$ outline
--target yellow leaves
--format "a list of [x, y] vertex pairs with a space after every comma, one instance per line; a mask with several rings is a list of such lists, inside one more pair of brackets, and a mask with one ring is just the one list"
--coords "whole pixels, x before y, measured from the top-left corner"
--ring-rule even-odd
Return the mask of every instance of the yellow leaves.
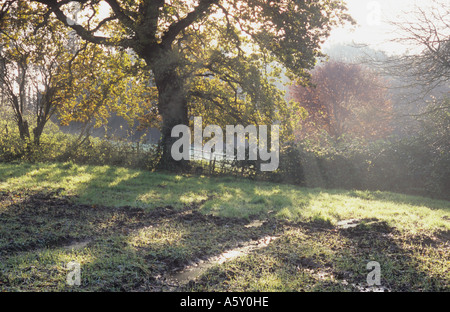
[[95, 120], [95, 128], [105, 124], [113, 111], [131, 122], [139, 116], [144, 115], [149, 108], [149, 98], [156, 99], [157, 95], [156, 88], [150, 88], [148, 73], [135, 68], [130, 56], [124, 52], [100, 49], [96, 46], [92, 45], [79, 55], [72, 69], [73, 84], [68, 95], [70, 99], [66, 99], [61, 110], [67, 112], [61, 115], [65, 122]]

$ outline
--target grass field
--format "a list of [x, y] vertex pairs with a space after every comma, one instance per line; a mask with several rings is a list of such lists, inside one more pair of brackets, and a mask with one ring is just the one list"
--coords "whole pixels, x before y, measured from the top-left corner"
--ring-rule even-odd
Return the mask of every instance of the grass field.
[[[450, 202], [384, 192], [312, 189], [288, 185], [252, 181], [230, 177], [212, 177], [166, 174], [106, 166], [82, 166], [70, 163], [39, 164], [12, 163], [0, 165], [0, 291], [165, 291], [367, 291], [367, 262], [376, 261], [381, 265], [381, 289], [392, 291], [448, 291], [450, 282]], [[73, 260], [81, 264], [81, 286], [69, 286], [66, 281], [68, 271], [67, 264]], [[191, 269], [194, 273], [182, 282], [180, 276]], [[238, 256], [226, 258], [235, 251]]]

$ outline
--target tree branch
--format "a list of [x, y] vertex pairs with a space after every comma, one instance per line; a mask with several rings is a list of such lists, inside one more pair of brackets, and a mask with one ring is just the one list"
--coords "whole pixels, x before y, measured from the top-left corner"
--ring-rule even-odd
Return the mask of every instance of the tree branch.
[[[117, 41], [111, 38], [102, 36], [98, 36], [94, 35], [95, 31], [100, 27], [98, 26], [92, 30], [89, 30], [82, 26], [78, 24], [74, 23], [69, 25], [68, 18], [60, 8], [64, 4], [68, 3], [70, 1], [62, 1], [58, 2], [57, 0], [33, 0], [36, 2], [41, 3], [47, 6], [52, 13], [54, 13], [58, 20], [62, 22], [66, 26], [71, 28], [83, 39], [92, 43], [105, 45], [112, 46], [121, 46], [127, 48], [132, 47], [132, 40], [128, 39], [124, 39]], [[114, 18], [110, 16], [111, 17], [106, 18], [99, 23], [100, 26]], [[87, 2], [85, 1], [77, 1], [80, 2]]]
[[185, 29], [193, 23], [206, 15], [207, 11], [212, 5], [217, 4], [220, 0], [200, 0], [198, 5], [192, 12], [188, 13], [186, 17], [171, 25], [168, 29], [164, 34], [162, 38], [162, 46], [170, 46], [180, 32]]
[[132, 20], [124, 11], [120, 6], [116, 0], [106, 0], [106, 1], [109, 5], [113, 11], [115, 15], [123, 25], [131, 29], [131, 30], [136, 31], [135, 26], [135, 21]]

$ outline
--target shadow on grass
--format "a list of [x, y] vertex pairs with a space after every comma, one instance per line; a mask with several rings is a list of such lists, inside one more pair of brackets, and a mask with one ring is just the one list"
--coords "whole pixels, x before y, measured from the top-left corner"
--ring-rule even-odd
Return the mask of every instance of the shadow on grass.
[[[127, 169], [107, 166], [100, 167], [94, 166], [79, 166], [68, 163], [64, 164], [45, 164], [9, 166], [0, 166], [0, 181], [13, 189], [63, 189], [62, 195], [76, 195], [78, 202], [90, 205], [101, 205], [113, 207], [132, 206], [148, 209], [152, 209], [169, 205], [180, 209], [189, 205], [208, 202], [202, 209], [207, 213], [215, 213], [227, 216], [235, 216], [249, 218], [252, 214], [265, 213], [271, 210], [276, 212], [293, 205], [292, 201], [283, 195], [280, 190], [272, 190], [273, 186], [263, 182], [251, 184], [247, 180], [236, 178], [218, 178], [200, 177], [131, 170]], [[303, 204], [307, 205], [310, 195], [306, 193], [302, 200]]]
[[[82, 285], [75, 290], [144, 291], [160, 291], [166, 288], [165, 275], [200, 259], [217, 255], [251, 240], [256, 240], [267, 235], [281, 235], [280, 239], [258, 251], [251, 262], [240, 262], [231, 270], [226, 267], [206, 274], [208, 283], [207, 290], [222, 290], [223, 281], [230, 278], [230, 274], [246, 276], [247, 282], [261, 278], [261, 272], [271, 272], [267, 277], [291, 291], [359, 291], [365, 284], [367, 273], [366, 264], [370, 261], [377, 261], [381, 264], [382, 286], [394, 291], [428, 290], [439, 291], [448, 287], [448, 280], [439, 276], [438, 272], [428, 272], [422, 267], [418, 255], [440, 246], [430, 246], [425, 250], [421, 242], [411, 243], [413, 253], [398, 236], [395, 229], [374, 219], [362, 220], [356, 228], [339, 229], [315, 223], [286, 223], [273, 219], [256, 228], [245, 227], [249, 222], [240, 218], [228, 218], [201, 214], [195, 206], [177, 210], [170, 206], [156, 208], [151, 211], [130, 207], [118, 208], [75, 204], [66, 198], [61, 198], [53, 194], [23, 194], [2, 192], [1, 197], [1, 235], [0, 254], [2, 258], [1, 271], [1, 290], [74, 290], [65, 284], [66, 271], [54, 267], [76, 259], [82, 263]], [[61, 247], [74, 241], [88, 238], [92, 241], [80, 251], [71, 251]], [[429, 258], [434, 261], [445, 261], [445, 249], [441, 249], [441, 258]], [[192, 289], [198, 291], [203, 279]], [[292, 230], [299, 230], [301, 235], [292, 234]], [[265, 286], [241, 285], [248, 288]], [[275, 286], [269, 291], [278, 291]], [[295, 280], [299, 273], [302, 277]]]
[[[391, 291], [395, 292], [418, 291], [447, 291], [449, 286], [448, 265], [447, 261], [449, 254], [448, 246], [436, 252], [435, 247], [425, 247], [418, 242], [412, 243], [408, 238], [400, 237], [395, 229], [380, 221], [370, 219], [353, 228], [342, 229], [332, 228], [333, 229], [298, 226], [290, 229], [278, 240], [253, 254], [223, 265], [214, 267], [207, 272], [196, 283], [192, 283], [184, 290], [191, 291], [286, 291], [290, 292], [305, 291], [354, 291], [358, 292], [371, 291]], [[381, 271], [381, 285], [368, 285], [368, 275], [374, 268], [367, 269], [367, 264], [373, 261], [379, 262]], [[435, 263], [430, 265], [429, 260]]]
[[[60, 198], [56, 194], [36, 193], [2, 192], [0, 199], [0, 253], [1, 261], [0, 290], [70, 290], [65, 283], [66, 273], [61, 262], [65, 264], [73, 260], [82, 262], [83, 282], [79, 290], [119, 290], [160, 290], [165, 285], [162, 277], [168, 272], [181, 269], [193, 261], [219, 254], [244, 242], [262, 237], [276, 230], [276, 224], [272, 222], [257, 228], [245, 228], [248, 221], [238, 218], [228, 218], [205, 215], [197, 211], [195, 206], [178, 209], [169, 206], [161, 207], [148, 211], [139, 208], [125, 207], [120, 208], [75, 204], [68, 198]], [[90, 242], [79, 250], [67, 250], [66, 246], [87, 238]]]
[[[361, 220], [360, 224], [354, 228], [340, 229], [340, 234], [347, 239], [351, 253], [344, 253], [348, 260], [341, 262], [340, 278], [348, 279], [357, 285], [360, 290], [362, 286], [368, 288], [367, 275], [373, 268], [368, 270], [366, 266], [369, 261], [375, 261], [380, 264], [381, 274], [381, 285], [390, 291], [400, 292], [409, 291], [443, 291], [448, 290], [450, 280], [448, 275], [441, 274], [449, 269], [447, 260], [450, 255], [448, 246], [449, 240], [445, 241], [432, 237], [427, 234], [415, 235], [403, 235], [393, 227], [388, 226], [386, 222], [373, 219], [369, 220]], [[355, 263], [353, 272], [360, 272], [358, 280], [348, 274], [348, 264], [352, 259]], [[423, 244], [427, 241], [431, 244]], [[430, 265], [429, 260], [434, 264]]]
[[[70, 290], [65, 283], [65, 272], [54, 268], [58, 260], [68, 260], [72, 256], [82, 261], [83, 279], [81, 290], [162, 290], [165, 286], [164, 275], [205, 257], [218, 255], [245, 242], [273, 234], [281, 234], [285, 231], [283, 222], [270, 216], [292, 205], [292, 201], [274, 187], [275, 193], [264, 183], [250, 184], [235, 178], [224, 180], [126, 170], [122, 168], [77, 166], [69, 164], [56, 164], [51, 166], [29, 165], [13, 167], [0, 167], [1, 182], [14, 178], [26, 188], [38, 183], [54, 191], [47, 193], [30, 191], [0, 192], [0, 255], [2, 262], [1, 289], [11, 290], [21, 286], [31, 290], [56, 287], [61, 290]], [[283, 240], [261, 250], [280, 264], [272, 275], [283, 283], [292, 283], [291, 275], [306, 271], [304, 283], [313, 282], [313, 291], [337, 289], [349, 289], [341, 285], [344, 280], [356, 285], [364, 283], [368, 272], [365, 266], [369, 261], [378, 261], [381, 266], [384, 285], [395, 291], [412, 290], [442, 290], [449, 280], [441, 277], [439, 272], [429, 271], [420, 263], [419, 256], [422, 245], [401, 243], [392, 227], [372, 219], [353, 229], [335, 229], [311, 223], [298, 224], [310, 241], [310, 249], [302, 247], [303, 238], [299, 237], [295, 245]], [[324, 236], [338, 236], [343, 241], [323, 260], [322, 251], [316, 251], [314, 244], [318, 244]], [[61, 247], [84, 238], [92, 240], [87, 247], [78, 252], [62, 251]], [[256, 218], [263, 215], [269, 220], [262, 227], [245, 228], [249, 218]], [[316, 193], [303, 189], [302, 202], [305, 206]], [[253, 274], [264, 261], [256, 261], [243, 274]], [[84, 204], [77, 204], [72, 197], [60, 195], [68, 190], [74, 192]], [[337, 280], [322, 281], [315, 274], [319, 274], [333, 274]], [[448, 260], [448, 248], [443, 250], [438, 261]], [[431, 255], [436, 246], [426, 250], [430, 255], [429, 261], [435, 260]], [[24, 270], [34, 274], [22, 276], [17, 271]], [[109, 203], [125, 203], [118, 207], [109, 206]], [[42, 279], [49, 279], [48, 286], [42, 286]], [[138, 201], [151, 192], [146, 201]], [[239, 213], [243, 206], [247, 209], [243, 215]], [[199, 211], [213, 213], [218, 215], [205, 215]], [[363, 193], [351, 193], [363, 197]], [[46, 262], [41, 254], [47, 254]], [[45, 248], [45, 252], [36, 249]], [[348, 191], [341, 192], [348, 196]]]

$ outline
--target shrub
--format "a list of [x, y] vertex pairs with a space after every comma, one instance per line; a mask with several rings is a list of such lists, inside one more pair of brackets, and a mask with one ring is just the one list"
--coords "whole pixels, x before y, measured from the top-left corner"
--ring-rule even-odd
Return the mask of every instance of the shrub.
[[40, 144], [36, 145], [30, 141], [25, 141], [21, 139], [17, 130], [4, 122], [0, 126], [3, 130], [0, 134], [0, 161], [5, 162], [10, 162], [16, 160], [21, 160], [31, 162], [62, 161], [60, 162], [70, 161], [81, 164], [104, 165], [113, 165], [127, 167], [146, 169], [153, 168], [155, 156], [155, 148], [148, 146], [144, 146], [124, 140], [120, 141], [103, 138], [88, 138], [80, 142], [78, 136], [61, 132], [58, 127], [50, 122], [42, 135]]

